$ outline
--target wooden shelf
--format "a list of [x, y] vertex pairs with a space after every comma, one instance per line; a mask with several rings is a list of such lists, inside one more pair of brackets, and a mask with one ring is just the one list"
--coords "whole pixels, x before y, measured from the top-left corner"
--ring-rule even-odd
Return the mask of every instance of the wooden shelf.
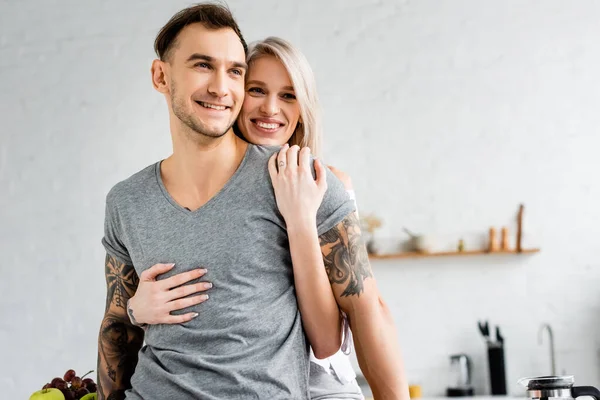
[[520, 253], [515, 250], [503, 251], [496, 251], [492, 252], [484, 250], [468, 251], [457, 252], [459, 251], [445, 252], [422, 253], [418, 252], [405, 252], [393, 254], [369, 254], [369, 258], [373, 260], [395, 259], [414, 258], [436, 257], [451, 256], [462, 256], [485, 255], [508, 255], [531, 254], [540, 252], [540, 249], [522, 249]]

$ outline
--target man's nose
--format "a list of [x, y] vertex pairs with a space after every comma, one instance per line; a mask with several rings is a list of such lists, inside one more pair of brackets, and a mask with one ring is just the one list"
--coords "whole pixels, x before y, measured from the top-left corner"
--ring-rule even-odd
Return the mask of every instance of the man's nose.
[[208, 87], [208, 91], [213, 95], [220, 98], [227, 96], [228, 92], [227, 82], [226, 75], [225, 71], [216, 71], [213, 75], [213, 77]]

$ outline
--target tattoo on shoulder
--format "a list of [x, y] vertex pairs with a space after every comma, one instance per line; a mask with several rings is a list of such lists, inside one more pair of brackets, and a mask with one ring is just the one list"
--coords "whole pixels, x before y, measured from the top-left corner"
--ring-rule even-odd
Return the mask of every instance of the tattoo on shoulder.
[[105, 262], [105, 272], [107, 284], [107, 297], [106, 310], [108, 310], [111, 304], [122, 309], [126, 309], [127, 300], [134, 295], [139, 283], [139, 278], [133, 266], [120, 262], [112, 256], [107, 254]]
[[320, 236], [320, 243], [323, 254], [325, 267], [331, 284], [347, 285], [341, 296], [346, 296], [359, 295], [364, 289], [364, 280], [372, 276], [371, 270], [365, 245], [362, 239], [359, 222], [355, 214], [356, 213], [352, 213], [336, 226], [327, 232]]

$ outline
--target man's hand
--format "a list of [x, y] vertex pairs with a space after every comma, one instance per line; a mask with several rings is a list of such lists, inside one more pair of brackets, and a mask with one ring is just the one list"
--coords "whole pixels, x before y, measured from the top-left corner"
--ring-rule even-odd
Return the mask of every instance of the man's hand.
[[181, 315], [171, 315], [171, 312], [200, 304], [208, 299], [208, 294], [202, 294], [190, 297], [187, 296], [213, 288], [210, 282], [200, 282], [193, 284], [185, 284], [191, 281], [200, 278], [206, 274], [206, 269], [197, 269], [175, 275], [163, 280], [157, 280], [158, 276], [167, 272], [173, 268], [175, 264], [156, 264], [140, 274], [140, 282], [134, 296], [129, 300], [127, 309], [131, 322], [135, 325], [142, 326], [146, 324], [174, 324], [187, 322], [199, 315], [195, 311]]

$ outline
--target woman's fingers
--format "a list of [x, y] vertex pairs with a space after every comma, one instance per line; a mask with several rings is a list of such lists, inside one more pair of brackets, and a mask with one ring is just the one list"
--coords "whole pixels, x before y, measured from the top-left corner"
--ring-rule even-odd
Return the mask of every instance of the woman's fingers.
[[174, 263], [164, 264], [160, 263], [154, 265], [141, 273], [140, 278], [141, 281], [156, 281], [157, 276], [167, 272], [174, 267]]
[[206, 294], [201, 294], [203, 295], [199, 295], [182, 299], [181, 298], [176, 300], [170, 301], [167, 305], [169, 312], [179, 310], [196, 305], [202, 303], [210, 297]]
[[288, 161], [287, 158], [287, 152], [289, 148], [289, 144], [285, 144], [281, 149], [278, 154], [277, 159], [278, 172], [280, 173], [284, 171], [287, 166]]
[[316, 183], [318, 187], [324, 191], [327, 189], [326, 168], [317, 158], [314, 162], [316, 174]]
[[192, 312], [193, 313], [189, 313], [181, 315], [170, 315], [166, 317], [165, 321], [160, 323], [171, 324], [175, 324], [188, 322], [198, 316], [198, 313]]
[[163, 289], [170, 289], [175, 288], [195, 279], [198, 279], [206, 274], [207, 270], [199, 268], [200, 269], [195, 269], [191, 271], [180, 273], [166, 279], [159, 281]]
[[199, 282], [197, 283], [184, 285], [175, 289], [173, 289], [168, 292], [166, 297], [167, 301], [173, 301], [171, 300], [181, 299], [195, 293], [202, 292], [208, 290], [212, 288], [212, 283], [208, 282]]
[[287, 163], [286, 167], [288, 168], [292, 168], [293, 170], [297, 170], [298, 164], [298, 155], [300, 148], [298, 145], [292, 145], [287, 151]]
[[305, 147], [300, 150], [299, 157], [299, 165], [301, 169], [310, 173], [311, 172], [310, 163], [311, 155], [311, 151], [309, 147]]

